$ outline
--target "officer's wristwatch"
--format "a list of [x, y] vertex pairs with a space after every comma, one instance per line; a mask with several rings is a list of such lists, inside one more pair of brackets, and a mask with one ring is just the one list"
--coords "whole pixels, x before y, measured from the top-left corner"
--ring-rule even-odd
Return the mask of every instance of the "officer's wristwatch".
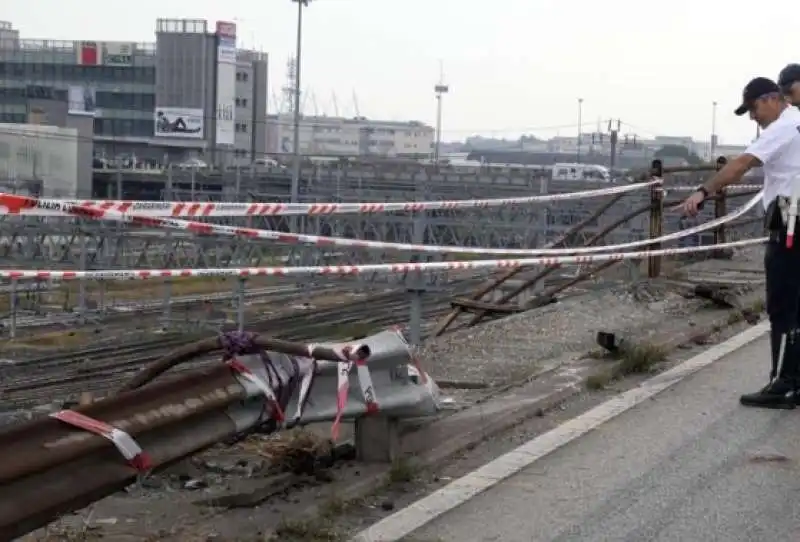
[[705, 201], [709, 196], [709, 192], [705, 187], [701, 185], [696, 189], [696, 193], [697, 191], [703, 195], [703, 199], [697, 206], [698, 210], [703, 209], [705, 202]]

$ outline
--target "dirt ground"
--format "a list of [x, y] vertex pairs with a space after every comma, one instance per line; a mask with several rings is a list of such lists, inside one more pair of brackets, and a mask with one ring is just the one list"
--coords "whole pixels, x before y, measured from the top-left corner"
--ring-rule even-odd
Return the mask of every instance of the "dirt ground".
[[[137, 542], [165, 541], [342, 542], [373, 523], [554, 427], [590, 409], [658, 372], [664, 371], [744, 329], [748, 324], [738, 323], [699, 343], [679, 348], [645, 373], [630, 375], [600, 389], [589, 389], [501, 434], [453, 458], [442, 467], [432, 470], [417, 469], [413, 464], [400, 461], [390, 466], [357, 464], [353, 459], [354, 449], [343, 444], [334, 450], [327, 440], [327, 426], [263, 437], [254, 437], [231, 447], [218, 447], [138, 483], [73, 515], [66, 516], [46, 528], [26, 536], [21, 541], [72, 542], [82, 540], [105, 540]], [[382, 488], [365, 498], [349, 502], [338, 499], [336, 489], [377, 471], [384, 472], [386, 481]], [[316, 516], [303, 515], [311, 506], [317, 509]]]
[[[399, 461], [391, 465], [356, 463], [353, 448], [346, 444], [333, 448], [327, 441], [329, 427], [322, 425], [301, 433], [282, 433], [266, 437], [254, 436], [231, 448], [220, 446], [157, 475], [142, 480], [132, 486], [77, 513], [65, 517], [37, 533], [33, 533], [25, 540], [106, 540], [139, 542], [159, 540], [186, 541], [190, 540], [312, 542], [342, 542], [353, 533], [521, 443], [603, 401], [609, 395], [634, 385], [644, 378], [694, 354], [710, 342], [682, 348], [640, 367], [630, 375], [610, 378], [513, 429], [467, 451], [433, 471], [417, 470], [411, 462]], [[354, 501], [343, 500], [340, 495], [343, 487], [358, 485], [361, 480], [374, 476], [384, 477], [385, 483], [372, 496]], [[461, 409], [486, 396], [487, 389], [445, 390]], [[482, 331], [468, 332], [458, 343], [469, 341], [493, 360], [492, 374], [504, 372], [496, 366], [506, 358], [491, 354], [490, 345], [476, 345]], [[542, 360], [520, 343], [513, 346], [526, 355], [528, 372], [535, 372]], [[575, 339], [581, 357], [597, 355], [587, 349], [584, 329]], [[592, 335], [608, 321], [606, 312], [599, 310], [592, 322]], [[710, 341], [726, 336], [746, 325], [732, 318], [730, 326]], [[535, 325], [536, 315], [518, 315], [515, 326]], [[639, 302], [658, 310], [665, 303], [657, 298]], [[719, 275], [718, 265], [702, 272]], [[675, 317], [664, 313], [664, 321], [674, 323]], [[502, 342], [497, 333], [492, 333], [492, 343]], [[500, 321], [490, 325], [510, 327]], [[684, 318], [683, 325], [695, 325]]]

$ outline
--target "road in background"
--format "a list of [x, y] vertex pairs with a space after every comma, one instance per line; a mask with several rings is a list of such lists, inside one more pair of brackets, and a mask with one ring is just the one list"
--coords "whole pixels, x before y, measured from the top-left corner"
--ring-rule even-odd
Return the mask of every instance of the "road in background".
[[768, 339], [761, 338], [540, 460], [414, 533], [408, 540], [536, 542], [596, 542], [789, 541], [800, 537], [800, 411], [774, 411], [742, 408], [737, 397], [764, 384], [768, 369]]

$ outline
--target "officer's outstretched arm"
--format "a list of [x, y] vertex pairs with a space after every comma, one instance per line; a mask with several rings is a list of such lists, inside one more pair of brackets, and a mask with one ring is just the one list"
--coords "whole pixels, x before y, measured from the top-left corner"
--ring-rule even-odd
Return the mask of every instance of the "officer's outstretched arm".
[[774, 123], [766, 128], [762, 133], [759, 138], [749, 145], [743, 154], [727, 163], [721, 170], [704, 184], [704, 188], [711, 194], [715, 193], [726, 186], [739, 181], [751, 169], [771, 162], [783, 152], [795, 138], [800, 136], [800, 128], [789, 123], [783, 124]]
[[713, 194], [730, 184], [740, 181], [743, 177], [750, 169], [763, 165], [760, 159], [752, 154], [745, 153], [730, 161], [703, 185], [708, 194]]

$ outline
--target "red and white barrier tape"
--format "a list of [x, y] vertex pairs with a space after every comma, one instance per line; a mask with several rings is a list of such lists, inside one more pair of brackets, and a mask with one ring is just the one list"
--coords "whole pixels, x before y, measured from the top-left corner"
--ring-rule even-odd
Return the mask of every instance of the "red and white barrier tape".
[[265, 397], [268, 403], [272, 408], [272, 417], [281, 425], [285, 420], [285, 415], [277, 399], [271, 386], [252, 372], [248, 367], [235, 358], [232, 358], [225, 361], [226, 364], [243, 378], [257, 387]]
[[517, 249], [424, 245], [321, 236], [306, 234], [285, 233], [279, 231], [229, 226], [169, 218], [149, 217], [126, 214], [114, 211], [93, 209], [82, 206], [68, 206], [61, 209], [64, 214], [86, 217], [99, 220], [110, 220], [126, 222], [145, 227], [154, 227], [191, 232], [196, 234], [233, 236], [274, 241], [285, 244], [302, 244], [323, 247], [345, 247], [371, 250], [420, 252], [446, 254], [470, 254], [518, 256], [577, 254], [588, 254], [624, 250], [645, 246], [655, 243], [664, 243], [709, 230], [740, 217], [761, 201], [761, 192], [737, 210], [724, 216], [696, 226], [656, 238], [647, 239], [612, 245], [556, 249], [550, 248]]
[[[341, 421], [347, 403], [349, 390], [349, 375], [354, 364], [357, 368], [357, 374], [365, 405], [367, 414], [378, 412], [379, 408], [370, 373], [367, 364], [367, 359], [353, 354], [361, 350], [360, 345], [345, 345], [332, 348], [339, 358], [340, 362], [337, 372], [337, 385], [336, 402], [337, 410], [331, 430], [332, 440], [337, 441], [339, 436]], [[308, 348], [309, 356], [313, 353], [315, 345], [311, 344]]]
[[646, 182], [575, 192], [510, 198], [409, 202], [329, 203], [300, 204], [276, 203], [173, 202], [130, 201], [122, 200], [78, 200], [38, 198], [0, 192], [0, 215], [47, 216], [64, 216], [63, 209], [67, 207], [81, 206], [99, 212], [106, 211], [150, 217], [231, 217], [299, 215], [316, 216], [340, 214], [371, 214], [395, 212], [417, 212], [435, 210], [479, 209], [547, 202], [576, 200], [622, 194], [646, 188], [663, 182], [660, 178]]
[[147, 473], [152, 467], [152, 463], [149, 457], [129, 434], [107, 423], [89, 417], [73, 410], [62, 410], [49, 415], [53, 418], [77, 428], [102, 437], [111, 442], [130, 465], [141, 473]]
[[255, 268], [163, 269], [92, 270], [87, 271], [38, 270], [0, 269], [0, 278], [22, 280], [54, 280], [63, 281], [84, 279], [95, 280], [142, 280], [164, 278], [210, 277], [295, 276], [353, 276], [361, 274], [405, 274], [411, 272], [509, 269], [532, 266], [555, 266], [575, 264], [584, 264], [645, 258], [655, 256], [668, 256], [717, 250], [721, 248], [735, 248], [763, 244], [768, 239], [763, 237], [720, 244], [691, 247], [679, 247], [645, 251], [599, 254], [556, 256], [514, 259], [404, 263], [379, 264], [344, 266], [267, 267]]

